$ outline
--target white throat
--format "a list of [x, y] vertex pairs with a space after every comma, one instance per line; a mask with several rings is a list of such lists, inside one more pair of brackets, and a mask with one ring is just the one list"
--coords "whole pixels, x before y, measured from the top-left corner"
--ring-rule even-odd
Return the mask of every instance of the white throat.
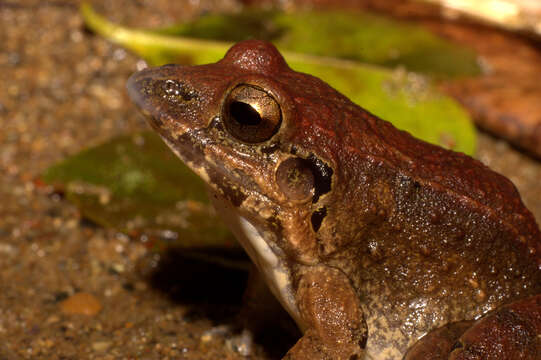
[[238, 214], [238, 211], [226, 200], [214, 194], [210, 196], [218, 213], [224, 220], [248, 254], [260, 273], [264, 278], [267, 285], [271, 291], [294, 320], [302, 331], [306, 328], [301, 319], [292, 288], [290, 270], [285, 266], [282, 254], [276, 254], [267, 243], [260, 231], [248, 220], [244, 217]]

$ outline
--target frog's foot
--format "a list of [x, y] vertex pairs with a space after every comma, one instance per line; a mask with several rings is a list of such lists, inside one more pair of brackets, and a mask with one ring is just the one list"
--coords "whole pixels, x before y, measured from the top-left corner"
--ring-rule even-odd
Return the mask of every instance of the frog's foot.
[[367, 337], [367, 329], [363, 312], [361, 308], [359, 299], [346, 276], [340, 271], [336, 269], [322, 266], [317, 266], [305, 272], [301, 275], [296, 296], [301, 317], [304, 321], [307, 328], [303, 336], [286, 355], [283, 359], [292, 360], [324, 359], [343, 360], [353, 360], [362, 358]]
[[535, 360], [541, 358], [541, 294], [520, 300], [492, 311], [477, 321], [454, 323], [433, 331], [417, 342], [408, 352], [404, 360], [446, 359], [455, 360], [471, 360], [492, 359], [496, 360], [511, 359], [528, 359]]

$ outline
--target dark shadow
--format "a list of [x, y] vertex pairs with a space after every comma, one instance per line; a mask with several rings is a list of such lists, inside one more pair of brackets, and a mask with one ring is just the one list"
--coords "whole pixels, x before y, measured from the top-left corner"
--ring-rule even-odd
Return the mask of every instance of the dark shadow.
[[[247, 267], [249, 259], [239, 251], [215, 250], [211, 249], [193, 250], [170, 248], [162, 255], [157, 267], [148, 277], [151, 287], [163, 293], [174, 302], [185, 304], [194, 305], [193, 311], [200, 314], [190, 314], [190, 317], [203, 317], [208, 318], [217, 323], [223, 323], [230, 320], [239, 311], [242, 301], [242, 297], [248, 276]], [[222, 259], [228, 260], [233, 266], [219, 264]]]
[[[190, 321], [201, 319], [209, 319], [216, 325], [230, 325], [240, 331], [237, 320], [242, 306], [243, 295], [248, 277], [249, 259], [244, 253], [238, 250], [231, 251], [207, 249], [195, 250], [177, 249], [171, 248], [163, 254], [155, 270], [148, 275], [148, 282], [152, 288], [164, 294], [174, 302], [190, 306], [190, 310], [186, 315], [185, 320]], [[296, 341], [299, 335], [292, 320], [284, 327], [276, 321], [263, 327], [255, 336], [255, 342], [263, 347], [264, 352], [272, 359], [280, 359]], [[280, 314], [276, 314], [276, 319], [288, 319], [289, 315], [282, 309]]]

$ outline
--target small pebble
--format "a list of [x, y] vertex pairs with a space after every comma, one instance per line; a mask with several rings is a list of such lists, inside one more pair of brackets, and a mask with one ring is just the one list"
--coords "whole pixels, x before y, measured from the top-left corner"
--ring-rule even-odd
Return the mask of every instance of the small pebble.
[[98, 351], [101, 352], [106, 350], [111, 346], [111, 342], [105, 341], [97, 341], [99, 342], [95, 342], [92, 344], [92, 348], [94, 351]]
[[58, 316], [54, 315], [50, 316], [50, 317], [46, 319], [46, 324], [48, 325], [57, 323], [61, 320], [60, 319]]
[[61, 302], [60, 305], [62, 312], [66, 314], [80, 314], [90, 316], [94, 316], [100, 312], [102, 308], [101, 302], [94, 296], [91, 294], [82, 292], [75, 294]]

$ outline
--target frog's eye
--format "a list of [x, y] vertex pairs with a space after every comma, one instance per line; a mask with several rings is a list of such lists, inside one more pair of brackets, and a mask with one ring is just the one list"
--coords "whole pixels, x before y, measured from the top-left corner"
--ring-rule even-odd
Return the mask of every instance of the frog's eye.
[[279, 104], [272, 96], [261, 88], [253, 85], [243, 84], [234, 88], [228, 95], [222, 110], [222, 114], [227, 131], [236, 138], [247, 143], [256, 143], [263, 142], [271, 138], [278, 130], [282, 120], [282, 116]]
[[312, 165], [308, 160], [300, 158], [289, 158], [280, 164], [276, 172], [276, 181], [281, 191], [292, 200], [309, 200], [315, 193], [315, 177], [313, 172]]

